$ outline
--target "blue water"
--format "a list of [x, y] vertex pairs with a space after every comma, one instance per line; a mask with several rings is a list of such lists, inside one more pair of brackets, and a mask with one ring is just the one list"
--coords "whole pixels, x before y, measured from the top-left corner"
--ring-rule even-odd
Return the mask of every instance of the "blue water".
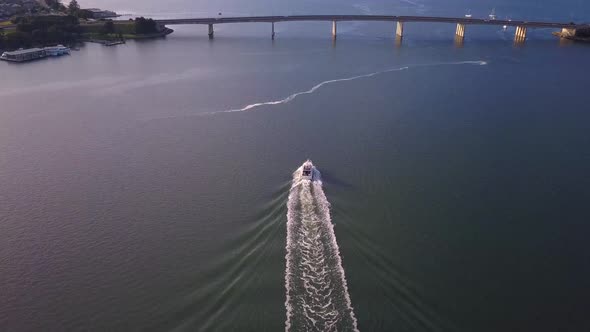
[[[403, 43], [395, 43], [393, 23], [340, 23], [338, 40], [331, 40], [329, 23], [277, 23], [277, 39], [270, 40], [270, 24], [217, 25], [215, 39], [210, 41], [203, 26], [178, 26], [166, 39], [132, 42], [115, 48], [90, 43], [71, 55], [20, 65], [0, 64], [0, 331], [252, 331], [313, 330], [408, 331], [590, 331], [587, 302], [590, 297], [590, 257], [587, 243], [590, 154], [586, 92], [589, 81], [588, 45], [557, 40], [550, 29], [532, 29], [525, 45], [513, 45], [513, 30], [469, 26], [462, 46], [453, 41], [455, 25], [406, 24]], [[159, 18], [222, 15], [378, 14], [463, 16], [469, 9], [475, 17], [486, 17], [494, 7], [499, 18], [589, 22], [590, 4], [582, 1], [410, 1], [238, 2], [81, 0], [82, 5]], [[309, 157], [321, 172], [321, 181], [294, 188], [293, 172]]]

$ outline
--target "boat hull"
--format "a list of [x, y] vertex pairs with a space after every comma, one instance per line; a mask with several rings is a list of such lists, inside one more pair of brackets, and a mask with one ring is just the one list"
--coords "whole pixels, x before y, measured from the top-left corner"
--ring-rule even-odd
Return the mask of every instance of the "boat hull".
[[301, 179], [304, 180], [313, 180], [314, 172], [314, 167], [312, 162], [308, 160], [308, 161], [303, 164], [301, 172]]

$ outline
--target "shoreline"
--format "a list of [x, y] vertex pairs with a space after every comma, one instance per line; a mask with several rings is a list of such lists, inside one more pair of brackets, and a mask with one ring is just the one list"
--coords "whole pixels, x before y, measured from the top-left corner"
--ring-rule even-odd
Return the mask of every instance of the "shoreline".
[[[174, 32], [174, 30], [169, 28], [165, 28], [161, 31], [156, 33], [148, 34], [122, 34], [120, 35], [116, 34], [108, 35], [90, 34], [92, 33], [83, 34], [80, 39], [81, 42], [106, 43], [115, 41], [126, 40], [140, 40], [161, 38], [166, 36]], [[122, 36], [124, 38], [119, 38]]]
[[[82, 35], [79, 39], [72, 43], [67, 45], [70, 47], [79, 43], [96, 43], [104, 45], [111, 46], [116, 44], [108, 45], [108, 44], [116, 42], [121, 42], [119, 44], [124, 44], [126, 40], [147, 40], [152, 39], [163, 38], [175, 31], [172, 29], [166, 28], [162, 31], [157, 33], [136, 35], [130, 34], [123, 34], [123, 39], [118, 36], [91, 35], [93, 34]], [[15, 51], [21, 49], [20, 47], [15, 49], [0, 49], [0, 53], [4, 52], [8, 52]], [[27, 49], [38, 47], [49, 47], [53, 44], [44, 44], [42, 45], [33, 45]]]
[[[118, 44], [123, 44], [125, 40], [145, 40], [163, 38], [175, 31], [165, 26], [157, 26], [152, 32], [146, 33], [136, 33], [136, 24], [133, 20], [123, 21], [103, 20], [105, 21], [82, 22], [78, 25], [80, 28], [80, 32], [70, 35], [69, 40], [39, 40], [35, 42], [31, 40], [17, 43], [12, 43], [12, 45], [4, 44], [0, 41], [0, 53], [5, 52], [16, 51], [24, 48], [29, 49], [31, 48], [46, 47], [58, 44], [62, 44], [70, 46], [85, 42], [91, 42], [100, 43], [104, 45], [111, 46]], [[13, 34], [23, 34], [23, 32], [19, 32], [16, 24], [9, 21], [3, 21], [0, 28], [4, 33], [5, 38]], [[113, 22], [112, 33], [105, 33], [101, 30], [107, 22]]]
[[88, 9], [86, 14], [90, 13], [97, 17], [97, 13], [103, 16], [108, 15], [107, 17], [98, 19], [89, 19], [87, 15], [81, 16], [79, 12], [67, 14], [65, 9], [60, 13], [52, 15], [32, 15], [16, 16], [10, 20], [0, 20], [0, 51], [14, 51], [26, 48], [44, 47], [57, 44], [72, 45], [86, 41], [103, 43], [112, 46], [128, 39], [146, 40], [165, 37], [175, 31], [158, 23], [153, 18], [138, 17], [127, 20], [112, 20], [116, 18], [123, 16], [111, 11], [103, 11], [96, 9]]
[[575, 36], [565, 35], [560, 32], [553, 32], [552, 34], [557, 37], [573, 41], [582, 42], [586, 42], [586, 43], [590, 42], [590, 37], [581, 37]]

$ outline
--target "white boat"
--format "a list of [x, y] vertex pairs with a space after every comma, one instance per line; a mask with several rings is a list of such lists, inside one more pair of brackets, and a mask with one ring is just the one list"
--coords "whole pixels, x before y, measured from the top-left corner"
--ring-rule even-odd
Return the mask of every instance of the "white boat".
[[32, 48], [30, 49], [20, 49], [16, 51], [9, 52], [5, 52], [0, 56], [0, 60], [15, 62], [23, 62], [43, 58], [47, 56], [45, 50], [40, 48]]
[[59, 56], [63, 55], [70, 54], [70, 48], [62, 45], [56, 45], [58, 46], [49, 47], [45, 47], [44, 49], [48, 57], [49, 56]]
[[302, 169], [302, 173], [301, 178], [305, 180], [313, 180], [313, 172], [314, 168], [313, 163], [309, 160], [307, 160], [303, 165]]
[[466, 15], [465, 13], [465, 18], [472, 18], [472, 15], [470, 9], [467, 13]]

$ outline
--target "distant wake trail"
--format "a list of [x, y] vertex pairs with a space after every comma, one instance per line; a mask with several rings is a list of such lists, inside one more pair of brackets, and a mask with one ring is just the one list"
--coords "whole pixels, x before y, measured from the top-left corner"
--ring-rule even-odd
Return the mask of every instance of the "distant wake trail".
[[293, 180], [288, 201], [287, 223], [286, 286], [286, 300], [285, 304], [287, 311], [285, 332], [296, 331], [315, 331], [319, 332], [342, 331], [354, 331], [358, 332], [357, 323], [351, 303], [341, 259], [330, 215], [330, 205], [323, 191], [319, 170], [314, 169], [314, 181], [302, 179], [301, 174], [301, 167], [293, 175]]
[[290, 102], [301, 95], [312, 94], [317, 90], [326, 85], [342, 82], [351, 81], [375, 76], [388, 73], [406, 70], [413, 68], [424, 67], [444, 66], [457, 65], [487, 65], [487, 61], [476, 60], [476, 61], [443, 62], [439, 63], [419, 64], [387, 69], [371, 73], [351, 77], [329, 80], [317, 84], [308, 90], [294, 93], [282, 99], [278, 100], [253, 103], [245, 106], [241, 108], [219, 111], [208, 112], [203, 114], [230, 113], [248, 111], [263, 106], [267, 106], [285, 104]]

